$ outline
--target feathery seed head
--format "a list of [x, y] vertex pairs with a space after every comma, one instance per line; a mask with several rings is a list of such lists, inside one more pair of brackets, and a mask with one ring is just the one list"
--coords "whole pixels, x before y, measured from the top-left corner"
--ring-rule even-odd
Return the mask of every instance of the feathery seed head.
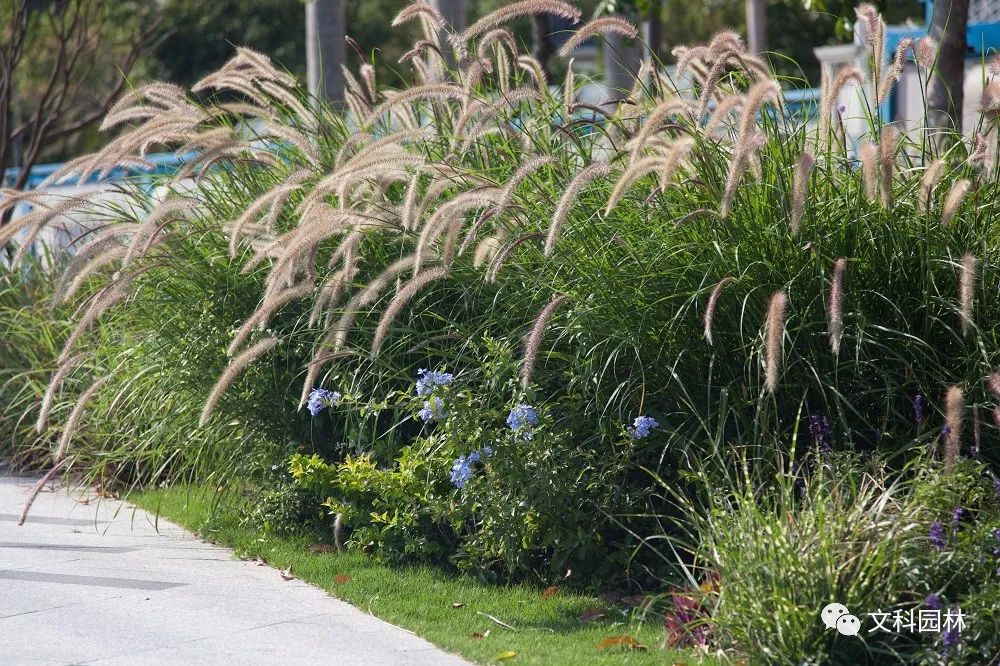
[[937, 43], [931, 36], [925, 36], [917, 41], [914, 48], [915, 59], [918, 65], [923, 68], [928, 70], [933, 67], [937, 56]]
[[864, 142], [859, 149], [859, 155], [861, 166], [865, 195], [868, 201], [874, 201], [877, 195], [878, 185], [878, 148], [870, 142]]
[[203, 426], [208, 422], [209, 418], [216, 408], [221, 397], [246, 367], [278, 344], [278, 339], [274, 337], [268, 337], [259, 341], [244, 351], [230, 363], [218, 379], [202, 410], [199, 421], [199, 425]]
[[530, 384], [538, 351], [543, 338], [545, 330], [551, 317], [555, 311], [563, 302], [567, 298], [563, 294], [553, 298], [539, 313], [526, 339], [522, 368], [522, 386], [527, 388]]
[[973, 322], [973, 304], [975, 288], [977, 259], [973, 254], [967, 254], [963, 256], [960, 272], [960, 316], [963, 335], [967, 335], [971, 329]]
[[991, 393], [993, 396], [995, 401], [1000, 402], [1000, 372], [992, 372], [987, 379], [987, 384]]
[[843, 291], [844, 287], [843, 282], [847, 263], [846, 258], [841, 257], [835, 262], [831, 284], [828, 309], [828, 328], [831, 350], [835, 356], [839, 356], [842, 325]]
[[708, 345], [713, 345], [712, 326], [719, 299], [724, 287], [735, 280], [730, 276], [726, 276], [717, 283], [711, 293], [706, 308], [704, 319], [704, 337]]
[[930, 200], [934, 189], [942, 177], [945, 164], [944, 159], [937, 159], [927, 167], [922, 178], [921, 185], [921, 195], [918, 204], [918, 209], [925, 212], [930, 208]]
[[575, 49], [591, 38], [598, 34], [616, 34], [629, 39], [636, 39], [638, 32], [634, 25], [617, 16], [607, 16], [592, 20], [575, 32], [563, 45], [558, 52], [559, 56], [565, 58], [570, 56]]
[[548, 234], [544, 251], [546, 257], [552, 256], [562, 227], [579, 195], [587, 184], [610, 173], [610, 163], [603, 161], [592, 163], [577, 173], [567, 187], [565, 192], [558, 202]]
[[787, 305], [787, 296], [783, 290], [774, 294], [770, 300], [767, 315], [765, 337], [765, 386], [768, 392], [775, 393], [777, 388], [782, 358], [782, 344], [785, 328], [785, 320]]
[[567, 3], [555, 0], [522, 0], [509, 3], [478, 20], [454, 40], [458, 44], [464, 45], [477, 36], [499, 27], [504, 24], [522, 17], [541, 14], [546, 14], [569, 20], [575, 23], [579, 22], [583, 12]]
[[446, 277], [447, 271], [445, 267], [433, 267], [410, 279], [397, 293], [390, 302], [380, 320], [373, 338], [371, 352], [374, 357], [378, 355], [384, 342], [395, 319], [406, 305], [419, 291], [432, 282]]
[[795, 165], [791, 203], [791, 215], [790, 226], [793, 234], [798, 234], [804, 212], [809, 179], [810, 175], [815, 163], [815, 158], [810, 154], [806, 152], [800, 155]]
[[971, 185], [971, 181], [964, 179], [960, 179], [953, 184], [946, 197], [942, 208], [941, 219], [942, 226], [948, 226], [958, 211], [968, 192]]
[[892, 190], [895, 165], [895, 154], [898, 146], [899, 132], [894, 125], [885, 125], [881, 133], [879, 147], [879, 159], [881, 176], [880, 191], [882, 205], [886, 208], [890, 208], [892, 203]]
[[958, 385], [952, 385], [947, 389], [945, 397], [945, 413], [946, 421], [943, 446], [943, 459], [947, 467], [952, 467], [957, 461], [960, 452], [960, 448], [964, 411], [964, 392]]
[[72, 437], [78, 428], [87, 404], [91, 399], [110, 379], [110, 375], [106, 375], [96, 380], [79, 398], [67, 420], [57, 449], [54, 455], [54, 463], [59, 464], [63, 462], [66, 456]]

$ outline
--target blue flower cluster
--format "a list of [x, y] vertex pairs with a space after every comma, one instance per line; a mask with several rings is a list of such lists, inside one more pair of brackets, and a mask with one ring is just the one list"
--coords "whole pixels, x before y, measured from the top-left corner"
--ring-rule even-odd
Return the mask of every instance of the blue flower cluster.
[[472, 465], [481, 461], [483, 456], [492, 458], [493, 450], [490, 446], [484, 446], [482, 451], [473, 451], [467, 455], [461, 455], [454, 461], [451, 472], [451, 482], [458, 488], [464, 488], [466, 484], [471, 478], [473, 474], [473, 470]]
[[438, 386], [446, 386], [452, 382], [454, 378], [453, 374], [434, 370], [421, 369], [417, 371], [418, 377], [416, 384], [416, 393], [418, 397], [425, 397], [430, 395]]
[[318, 415], [324, 408], [334, 406], [339, 403], [342, 396], [341, 392], [327, 390], [320, 388], [314, 388], [311, 392], [308, 398], [307, 407], [312, 416]]
[[660, 425], [655, 418], [642, 415], [635, 418], [633, 422], [633, 427], [628, 430], [632, 438], [636, 440], [648, 437], [652, 430]]
[[424, 406], [418, 413], [419, 417], [426, 423], [431, 421], [443, 419], [447, 414], [444, 408], [444, 401], [439, 397], [434, 397], [428, 401], [424, 401]]
[[520, 434], [523, 439], [527, 441], [532, 439], [533, 434], [530, 428], [538, 423], [537, 413], [532, 406], [520, 403], [510, 411], [506, 421], [507, 425], [517, 434]]

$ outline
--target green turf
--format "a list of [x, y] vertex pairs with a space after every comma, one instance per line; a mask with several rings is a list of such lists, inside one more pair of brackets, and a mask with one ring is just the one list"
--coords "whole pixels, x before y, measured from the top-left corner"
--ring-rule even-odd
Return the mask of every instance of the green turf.
[[[692, 664], [717, 663], [693, 651], [659, 649], [664, 634], [660, 624], [632, 620], [621, 607], [561, 590], [546, 599], [540, 589], [529, 586], [494, 586], [426, 567], [389, 568], [361, 554], [311, 553], [307, 538], [286, 538], [262, 535], [241, 525], [234, 510], [214, 501], [214, 494], [198, 489], [177, 487], [140, 492], [128, 498], [135, 504], [194, 531], [205, 538], [230, 547], [242, 558], [260, 557], [281, 570], [291, 566], [293, 575], [392, 623], [412, 631], [444, 649], [479, 663], [516, 663], [553, 665], [606, 664]], [[597, 648], [607, 637], [633, 636], [647, 650], [627, 650], [619, 647]], [[591, 609], [600, 609], [606, 616], [594, 622], [581, 622], [580, 614]]]

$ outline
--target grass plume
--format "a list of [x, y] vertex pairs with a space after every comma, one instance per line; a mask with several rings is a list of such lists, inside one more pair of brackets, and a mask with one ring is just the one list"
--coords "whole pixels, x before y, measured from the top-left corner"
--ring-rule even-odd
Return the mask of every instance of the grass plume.
[[530, 385], [539, 349], [548, 323], [555, 311], [567, 299], [563, 294], [553, 298], [538, 314], [526, 339], [522, 363], [521, 381], [522, 387], [526, 388]]
[[787, 305], [787, 296], [784, 291], [778, 291], [771, 297], [768, 309], [765, 330], [765, 386], [768, 392], [775, 393], [777, 389], [782, 360], [782, 345], [785, 329], [785, 320]]

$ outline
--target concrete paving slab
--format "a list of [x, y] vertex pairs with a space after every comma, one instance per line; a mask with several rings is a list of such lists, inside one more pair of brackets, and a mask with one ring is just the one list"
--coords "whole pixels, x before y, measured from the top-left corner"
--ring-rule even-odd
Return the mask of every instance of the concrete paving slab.
[[303, 582], [283, 580], [275, 569], [235, 559], [230, 550], [205, 543], [177, 526], [116, 500], [98, 500], [86, 492], [58, 489], [40, 494], [24, 527], [15, 523], [36, 479], [0, 475], [0, 662], [20, 664], [95, 664], [134, 665], [218, 664], [457, 665], [467, 663], [405, 630], [382, 621]]

